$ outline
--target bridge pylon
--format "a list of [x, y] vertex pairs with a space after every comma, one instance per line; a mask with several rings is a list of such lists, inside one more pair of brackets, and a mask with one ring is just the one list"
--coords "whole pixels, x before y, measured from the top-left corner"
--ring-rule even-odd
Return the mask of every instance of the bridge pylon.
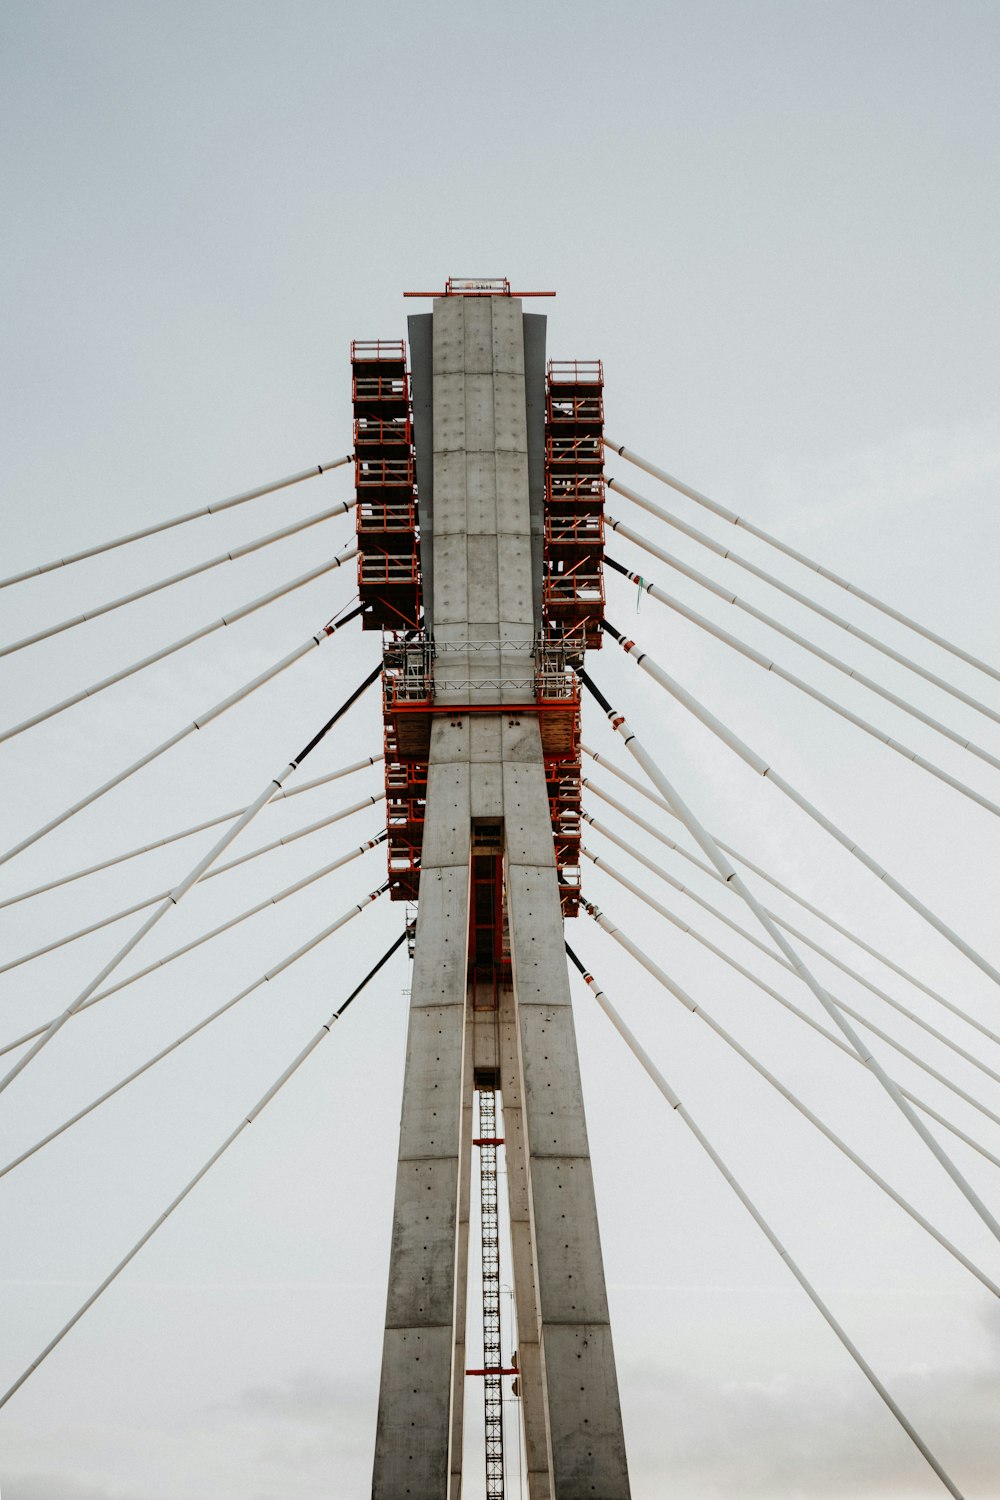
[[[452, 283], [430, 312], [409, 319], [410, 368], [396, 366], [401, 346], [354, 346], [360, 588], [386, 638], [384, 675], [390, 876], [394, 896], [418, 901], [372, 1500], [456, 1500], [461, 1493], [471, 1184], [474, 1153], [492, 1143], [474, 1136], [476, 1093], [501, 1105], [511, 1263], [502, 1273], [514, 1288], [518, 1345], [482, 1371], [489, 1406], [516, 1387], [521, 1400], [530, 1500], [624, 1500], [630, 1492], [562, 928], [578, 901], [580, 739], [578, 686], [573, 668], [600, 636], [603, 503], [600, 364], [545, 367], [545, 317], [528, 313], [506, 283]], [[487, 1495], [504, 1495], [502, 1469], [487, 1449]]]

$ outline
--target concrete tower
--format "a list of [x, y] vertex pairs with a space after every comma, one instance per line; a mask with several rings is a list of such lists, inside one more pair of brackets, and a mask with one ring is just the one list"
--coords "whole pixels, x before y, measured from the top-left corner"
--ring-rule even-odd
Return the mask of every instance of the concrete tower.
[[531, 1500], [626, 1500], [629, 1484], [563, 939], [563, 922], [537, 699], [544, 666], [541, 635], [545, 370], [544, 318], [525, 314], [517, 296], [436, 298], [432, 313], [409, 319], [426, 639], [400, 647], [419, 674], [434, 657], [426, 804], [373, 1486], [374, 1500], [457, 1500], [461, 1489], [466, 1300], [474, 1090], [495, 1088], [502, 1099], [520, 1371]]

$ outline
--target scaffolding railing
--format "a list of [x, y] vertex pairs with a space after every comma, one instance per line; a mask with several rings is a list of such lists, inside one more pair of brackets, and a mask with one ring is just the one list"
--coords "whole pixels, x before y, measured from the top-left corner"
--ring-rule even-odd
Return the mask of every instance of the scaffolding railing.
[[377, 375], [354, 376], [352, 383], [352, 399], [355, 405], [376, 402], [390, 403], [402, 405], [405, 409], [408, 405], [408, 385], [405, 374], [397, 376]]
[[351, 344], [351, 364], [365, 364], [373, 362], [401, 362], [405, 368], [406, 358], [406, 346], [404, 340], [353, 340]]
[[356, 460], [356, 485], [359, 490], [366, 487], [379, 488], [403, 488], [412, 490], [415, 474], [415, 468], [412, 456], [384, 458], [370, 457], [359, 454]]
[[578, 427], [603, 427], [603, 400], [601, 388], [597, 387], [591, 392], [583, 394], [549, 390], [547, 406], [547, 416], [549, 423], [560, 427], [567, 425]]
[[547, 379], [550, 387], [585, 385], [603, 386], [603, 367], [601, 359], [592, 360], [549, 360], [547, 368]]

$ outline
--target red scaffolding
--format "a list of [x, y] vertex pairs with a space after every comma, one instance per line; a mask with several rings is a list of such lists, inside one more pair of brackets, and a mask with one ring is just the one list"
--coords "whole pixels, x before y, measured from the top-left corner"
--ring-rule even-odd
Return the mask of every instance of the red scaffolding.
[[545, 455], [545, 529], [543, 582], [543, 606], [547, 636], [563, 640], [582, 654], [584, 649], [600, 649], [602, 643], [604, 511], [603, 440], [603, 368], [600, 360], [549, 361], [547, 373]]
[[[572, 666], [602, 644], [604, 509], [603, 438], [603, 369], [600, 361], [549, 361], [546, 380], [545, 487], [542, 626], [532, 683], [527, 684], [523, 703], [442, 708], [433, 701], [433, 647], [422, 631], [419, 529], [410, 392], [405, 343], [401, 341], [356, 341], [351, 345], [360, 595], [366, 607], [363, 626], [384, 631], [383, 712], [390, 894], [393, 900], [416, 901], [419, 888], [431, 723], [435, 712], [532, 713], [539, 717], [560, 893], [565, 916], [577, 915], [580, 892], [581, 742], [579, 692]], [[502, 283], [454, 283], [452, 295], [511, 295]]]
[[353, 341], [351, 348], [356, 485], [359, 595], [366, 608], [362, 620], [364, 629], [411, 630], [419, 628], [421, 605], [414, 453], [412, 439], [412, 419], [405, 344], [401, 341]]

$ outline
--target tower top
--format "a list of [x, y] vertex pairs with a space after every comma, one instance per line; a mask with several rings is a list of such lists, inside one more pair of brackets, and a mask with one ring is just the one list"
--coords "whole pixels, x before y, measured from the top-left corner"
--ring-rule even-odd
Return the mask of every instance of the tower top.
[[508, 278], [462, 278], [448, 277], [443, 292], [426, 292], [418, 291], [404, 292], [403, 296], [409, 298], [464, 297], [506, 297], [553, 297], [557, 294], [553, 291], [526, 291], [512, 292]]

